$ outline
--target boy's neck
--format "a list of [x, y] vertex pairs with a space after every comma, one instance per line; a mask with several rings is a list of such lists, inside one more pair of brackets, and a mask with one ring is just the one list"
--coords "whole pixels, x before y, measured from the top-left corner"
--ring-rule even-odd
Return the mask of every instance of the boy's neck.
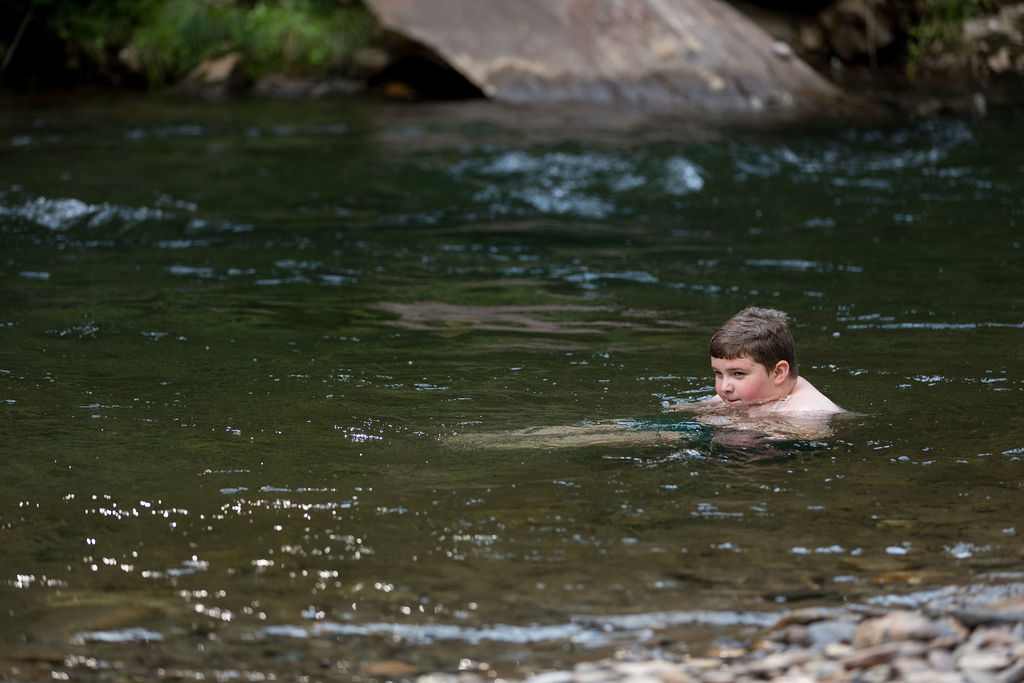
[[795, 377], [786, 380], [780, 387], [780, 391], [776, 398], [772, 399], [772, 403], [783, 402], [785, 401], [791, 396], [795, 389], [799, 379]]

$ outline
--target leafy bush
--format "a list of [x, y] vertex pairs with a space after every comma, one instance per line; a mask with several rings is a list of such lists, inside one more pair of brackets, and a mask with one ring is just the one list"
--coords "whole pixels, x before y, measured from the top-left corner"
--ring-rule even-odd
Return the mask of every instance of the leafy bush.
[[231, 48], [239, 32], [238, 28], [240, 10], [234, 7], [202, 1], [178, 0], [168, 0], [158, 3], [135, 31], [130, 43], [136, 52], [137, 59], [152, 83], [162, 83], [178, 78], [213, 53]]
[[6, 23], [17, 23], [29, 12], [36, 35], [23, 41], [21, 62], [28, 66], [41, 55], [31, 54], [33, 45], [63, 45], [65, 69], [82, 77], [97, 73], [113, 81], [124, 68], [124, 59], [143, 72], [151, 85], [178, 81], [204, 59], [231, 51], [241, 52], [248, 68], [256, 74], [274, 71], [297, 73], [322, 73], [343, 67], [353, 52], [368, 42], [376, 23], [358, 0], [23, 0], [25, 9], [8, 7], [0, 13]]
[[68, 69], [79, 70], [89, 62], [104, 72], [116, 58], [116, 51], [129, 41], [135, 29], [161, 0], [29, 0], [26, 5], [33, 15], [35, 23], [41, 25], [64, 45]]
[[157, 83], [178, 79], [205, 58], [233, 50], [241, 52], [254, 72], [280, 71], [293, 72], [322, 71], [339, 67], [354, 50], [366, 43], [373, 28], [373, 22], [366, 10], [358, 6], [345, 7], [309, 0], [260, 1], [249, 7], [220, 2], [189, 0], [163, 0], [135, 32], [131, 42], [151, 81]]
[[371, 16], [362, 8], [332, 8], [325, 10], [309, 0], [286, 0], [276, 4], [260, 3], [244, 14], [238, 43], [256, 69], [320, 70], [342, 65], [354, 50], [366, 44], [374, 27]]

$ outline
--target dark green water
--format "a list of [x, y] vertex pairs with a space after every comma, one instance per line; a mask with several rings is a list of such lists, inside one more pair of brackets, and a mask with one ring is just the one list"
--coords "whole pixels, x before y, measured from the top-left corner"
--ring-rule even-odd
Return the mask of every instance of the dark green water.
[[[509, 675], [622, 652], [678, 656], [723, 639], [746, 640], [788, 607], [919, 600], [966, 585], [1012, 589], [1024, 582], [1024, 289], [1024, 150], [1016, 118], [933, 120], [884, 128], [726, 134], [663, 127], [580, 131], [570, 119], [521, 128], [485, 109], [385, 109], [368, 105], [193, 105], [129, 101], [77, 105], [8, 103], [0, 121], [0, 609], [1, 677], [82, 679], [184, 677], [358, 679], [365, 663], [398, 658], [420, 671], [488, 668]], [[452, 437], [619, 418], [659, 419], [663, 403], [711, 393], [705, 341], [720, 321], [750, 303], [784, 308], [795, 317], [802, 373], [856, 416], [830, 440], [743, 452], [703, 442], [549, 448], [457, 446]]]

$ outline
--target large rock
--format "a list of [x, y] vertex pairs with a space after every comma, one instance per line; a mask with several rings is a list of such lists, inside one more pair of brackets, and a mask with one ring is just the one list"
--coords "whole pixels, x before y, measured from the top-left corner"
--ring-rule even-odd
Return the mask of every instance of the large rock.
[[769, 108], [792, 113], [812, 113], [838, 103], [840, 93], [796, 56], [786, 44], [774, 40], [744, 16], [719, 0], [405, 0], [366, 0], [384, 26], [431, 49], [491, 98], [514, 103], [580, 103], [624, 105], [659, 111], [703, 111], [713, 113], [757, 112]]

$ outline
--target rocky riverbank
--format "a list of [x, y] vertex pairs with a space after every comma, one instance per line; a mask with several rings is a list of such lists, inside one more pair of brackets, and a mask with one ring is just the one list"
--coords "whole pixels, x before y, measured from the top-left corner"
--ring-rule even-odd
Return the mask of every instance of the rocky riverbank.
[[[872, 607], [799, 609], [782, 616], [774, 627], [749, 649], [726, 649], [701, 657], [690, 657], [680, 662], [607, 660], [580, 664], [571, 670], [538, 673], [525, 679], [525, 683], [761, 683], [768, 681], [775, 683], [883, 683], [894, 680], [909, 683], [1019, 683], [1024, 680], [1024, 598], [1019, 597], [988, 606], [951, 608], [940, 610], [882, 610]], [[420, 676], [416, 683], [485, 683], [496, 679], [478, 672], [436, 673]]]
[[[655, 89], [644, 71], [660, 58], [632, 49], [630, 41], [622, 42], [614, 63], [634, 63], [634, 72], [619, 74], [619, 83], [598, 66], [575, 75], [558, 61], [574, 64], [588, 61], [555, 50], [528, 69], [529, 55], [503, 56], [493, 40], [469, 26], [450, 36], [444, 22], [419, 27], [420, 15], [390, 17], [391, 31], [350, 53], [343, 70], [322, 74], [257, 73], [241, 50], [206, 59], [175, 87], [181, 92], [208, 99], [240, 95], [290, 99], [334, 97], [372, 91], [392, 99], [440, 99], [491, 96], [520, 103], [567, 104], [559, 98], [595, 97], [600, 105], [693, 116], [731, 112], [738, 121], [763, 122], [834, 113], [928, 116], [944, 113], [979, 116], [993, 107], [1021, 103], [1019, 86], [1024, 75], [1024, 3], [1005, 4], [988, 14], [940, 24], [918, 15], [911, 17], [895, 3], [839, 0], [810, 15], [737, 4], [769, 40], [768, 61], [803, 61], [818, 71], [818, 95], [807, 97], [808, 88], [766, 79], [759, 93], [749, 84], [725, 72], [712, 74], [696, 63], [696, 77], [683, 70], [671, 79], [662, 74]], [[504, 64], [511, 59], [526, 69], [521, 76], [495, 75], [484, 63]], [[410, 36], [430, 32], [437, 45], [427, 45], [402, 34], [404, 20]], [[553, 69], [563, 75], [549, 83], [535, 75]], [[599, 20], [594, 26], [576, 25], [570, 32], [601, 32]], [[467, 64], [447, 64], [445, 49]], [[544, 44], [561, 45], [579, 41], [552, 38]], [[480, 43], [481, 55], [474, 56], [468, 44]], [[680, 36], [681, 46], [693, 40]]]
[[[0, 76], [3, 87], [34, 90], [88, 83], [124, 88], [171, 89], [207, 99], [244, 95], [279, 98], [324, 98], [370, 91], [397, 100], [484, 98], [523, 103], [587, 102], [677, 113], [739, 111], [760, 120], [773, 113], [847, 112], [864, 107], [926, 115], [944, 111], [979, 114], [1004, 101], [1019, 102], [1024, 68], [1024, 3], [1012, 0], [970, 1], [826, 0], [796, 3], [745, 1], [696, 3], [685, 12], [661, 16], [662, 4], [595, 5], [567, 0], [560, 13], [541, 3], [512, 9], [446, 0], [447, 12], [416, 10], [390, 0], [345, 0], [336, 5], [267, 3], [261, 10], [234, 0], [211, 6], [179, 0], [124, 0], [115, 11], [63, 10], [48, 6], [0, 9]], [[532, 36], [547, 52], [522, 48]]]
[[1024, 75], [1024, 3], [974, 3], [973, 7], [987, 9], [977, 14], [965, 13], [959, 17], [952, 3], [947, 3], [947, 13], [926, 9], [942, 3], [916, 3], [926, 8], [913, 9], [914, 3], [872, 0], [840, 0], [824, 4], [820, 12], [805, 14], [778, 12], [753, 3], [740, 5], [759, 26], [806, 61], [838, 83], [866, 83], [874, 73], [903, 78], [908, 86], [976, 89], [996, 85], [1004, 78]]

